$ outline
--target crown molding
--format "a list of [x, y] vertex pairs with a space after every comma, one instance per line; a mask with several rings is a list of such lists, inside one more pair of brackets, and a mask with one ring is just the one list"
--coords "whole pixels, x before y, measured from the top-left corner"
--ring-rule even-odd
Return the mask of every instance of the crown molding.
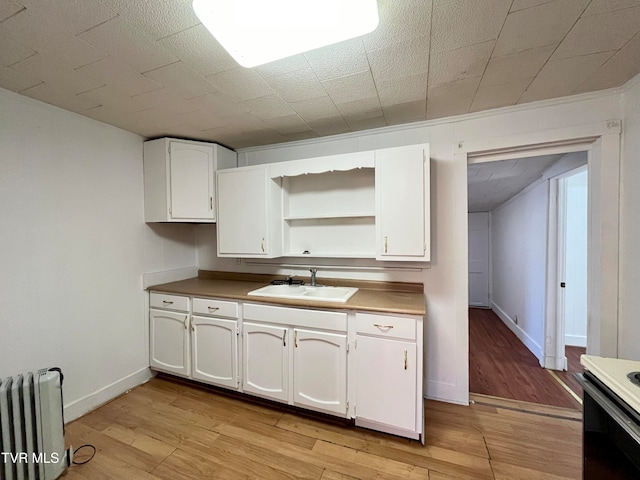
[[383, 127], [316, 138], [236, 149], [239, 154], [297, 146], [314, 145], [341, 140], [358, 138], [376, 134], [381, 134], [460, 123], [465, 121], [481, 119], [490, 117], [542, 108], [546, 108], [566, 104], [577, 103], [595, 99], [619, 96], [640, 83], [640, 73], [622, 86], [608, 89], [539, 101], [521, 104], [454, 116]]

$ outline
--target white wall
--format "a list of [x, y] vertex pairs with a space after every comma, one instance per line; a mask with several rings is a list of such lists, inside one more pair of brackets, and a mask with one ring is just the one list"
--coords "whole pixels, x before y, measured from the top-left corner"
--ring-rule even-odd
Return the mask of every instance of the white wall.
[[640, 250], [640, 162], [640, 74], [630, 81], [630, 88], [623, 96], [622, 101], [624, 108], [623, 137], [623, 152], [620, 176], [621, 186], [621, 201], [620, 210], [621, 232], [620, 248], [621, 256], [620, 267], [619, 332], [619, 357], [634, 360], [640, 360]]
[[544, 340], [544, 331], [547, 243], [547, 218], [549, 191], [549, 181], [542, 181], [527, 189], [491, 212], [492, 308], [505, 323], [538, 358], [542, 363]]
[[142, 288], [142, 273], [195, 265], [195, 229], [190, 226], [146, 227], [143, 217], [142, 138], [138, 136], [0, 89], [0, 245], [0, 377], [50, 366], [61, 367], [65, 376], [63, 388], [66, 420], [70, 420], [148, 378], [146, 295]]

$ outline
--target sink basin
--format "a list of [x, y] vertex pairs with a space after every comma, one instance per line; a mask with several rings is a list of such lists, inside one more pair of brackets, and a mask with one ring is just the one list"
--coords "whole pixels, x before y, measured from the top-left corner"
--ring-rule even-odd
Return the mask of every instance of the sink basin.
[[289, 285], [285, 284], [283, 285], [269, 285], [253, 291], [248, 293], [251, 295], [276, 296], [284, 296], [288, 297], [292, 295], [296, 295], [300, 294], [304, 292], [304, 287], [300, 285]]
[[249, 292], [248, 295], [294, 299], [327, 301], [344, 303], [350, 299], [358, 290], [358, 288], [352, 287], [311, 286], [307, 285], [269, 285]]

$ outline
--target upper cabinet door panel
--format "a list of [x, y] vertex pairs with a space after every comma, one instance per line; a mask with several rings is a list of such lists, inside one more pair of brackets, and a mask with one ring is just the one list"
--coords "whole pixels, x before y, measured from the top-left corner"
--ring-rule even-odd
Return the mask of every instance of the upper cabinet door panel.
[[213, 199], [214, 157], [213, 147], [172, 141], [170, 145], [170, 173], [171, 195], [171, 218], [176, 219], [214, 219]]
[[429, 150], [428, 145], [417, 145], [376, 151], [376, 206], [377, 260], [404, 260], [429, 261]]
[[269, 248], [268, 221], [271, 207], [268, 196], [267, 182], [272, 182], [266, 175], [266, 169], [262, 167], [231, 169], [218, 172], [217, 178], [218, 188], [218, 254], [223, 255], [248, 256], [269, 256]]
[[143, 151], [144, 177], [144, 206], [145, 222], [214, 223], [216, 208], [215, 200], [215, 171], [219, 168], [234, 168], [237, 164], [237, 156], [235, 152], [219, 145], [211, 143], [174, 139], [165, 137], [144, 142]]

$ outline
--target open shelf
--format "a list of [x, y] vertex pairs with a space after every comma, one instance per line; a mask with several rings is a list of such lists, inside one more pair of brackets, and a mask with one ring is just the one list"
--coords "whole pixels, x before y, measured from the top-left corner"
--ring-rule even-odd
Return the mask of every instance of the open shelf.
[[354, 212], [352, 213], [346, 212], [344, 213], [331, 213], [312, 215], [308, 215], [292, 216], [284, 217], [283, 220], [292, 222], [297, 221], [319, 219], [326, 219], [359, 218], [363, 218], [376, 217], [374, 212], [363, 213], [365, 212], [359, 213]]

